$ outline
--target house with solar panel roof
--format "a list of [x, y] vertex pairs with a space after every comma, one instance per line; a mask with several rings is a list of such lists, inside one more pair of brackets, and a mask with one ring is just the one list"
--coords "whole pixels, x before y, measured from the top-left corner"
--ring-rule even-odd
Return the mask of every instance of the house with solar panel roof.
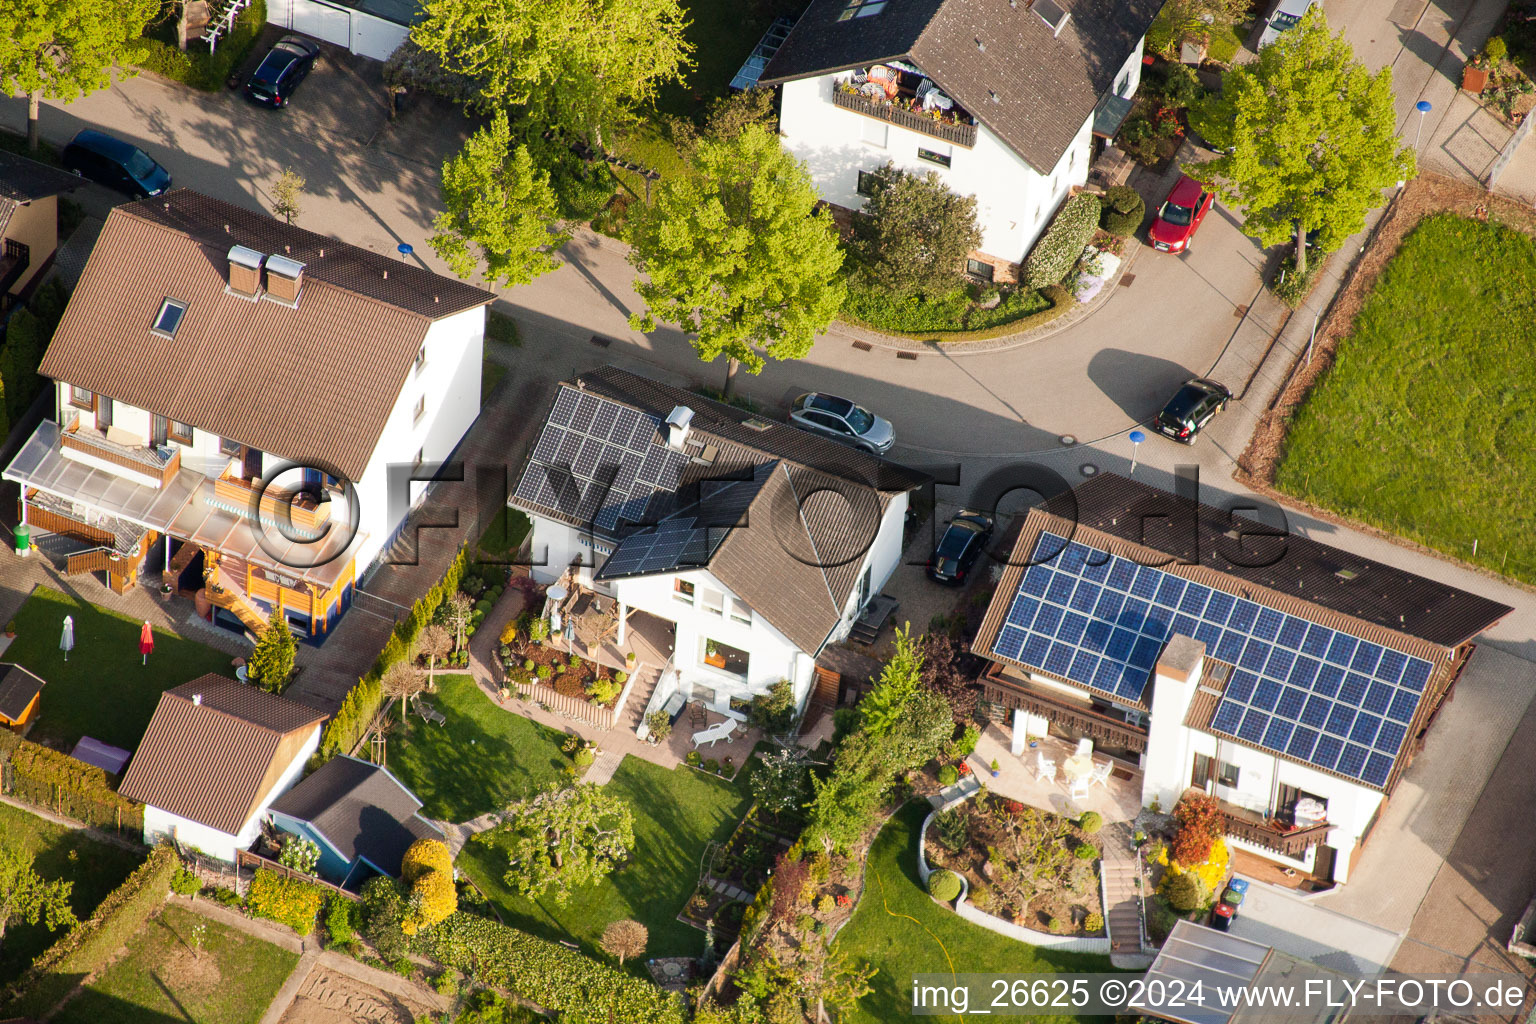
[[1364, 842], [1453, 688], [1478, 636], [1512, 610], [1505, 605], [1126, 478], [1105, 474], [1028, 511], [972, 649], [992, 663], [980, 680], [985, 701], [1011, 715], [1015, 752], [1023, 751], [1026, 736], [1093, 741], [1095, 758], [1113, 761], [1117, 774], [1139, 780], [1143, 804], [1169, 809], [1191, 788], [1219, 798], [1231, 844], [1309, 877], [1317, 885], [1344, 883]]
[[617, 647], [637, 652], [649, 692], [627, 697], [652, 710], [691, 701], [731, 718], [743, 719], [749, 701], [781, 679], [791, 680], [799, 707], [810, 692], [816, 658], [824, 647], [843, 638], [900, 562], [909, 493], [927, 479], [920, 474], [827, 439], [614, 367], [605, 367], [562, 382], [508, 503], [531, 517], [531, 573], [538, 582], [560, 583], [572, 618], [598, 608], [617, 622]]

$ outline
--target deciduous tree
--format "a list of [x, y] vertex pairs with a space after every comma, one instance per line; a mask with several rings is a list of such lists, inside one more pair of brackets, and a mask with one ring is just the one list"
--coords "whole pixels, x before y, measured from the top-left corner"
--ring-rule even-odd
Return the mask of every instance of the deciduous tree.
[[982, 235], [976, 220], [976, 197], [956, 195], [936, 172], [916, 174], [888, 165], [868, 177], [872, 191], [854, 221], [854, 246], [862, 279], [871, 287], [897, 294], [949, 292], [961, 282], [968, 253], [981, 247]]
[[626, 919], [613, 922], [606, 927], [601, 939], [601, 945], [604, 950], [618, 959], [621, 967], [626, 959], [643, 955], [648, 941], [648, 930], [641, 922]]
[[435, 665], [436, 661], [447, 656], [453, 650], [453, 640], [445, 626], [434, 623], [426, 626], [418, 637], [416, 647], [418, 654], [428, 659], [428, 681], [427, 686], [429, 690], [435, 688]]
[[507, 116], [498, 114], [469, 138], [463, 150], [443, 163], [441, 194], [445, 210], [434, 220], [435, 234], [429, 239], [435, 251], [460, 278], [468, 278], [479, 268], [488, 282], [503, 286], [521, 285], [561, 265], [554, 252], [571, 237], [558, 227], [555, 197], [547, 173], [535, 167], [526, 146], [513, 146]]
[[397, 698], [400, 704], [402, 723], [407, 722], [407, 711], [410, 698], [424, 689], [424, 681], [413, 665], [406, 661], [400, 661], [390, 666], [385, 672], [380, 683], [382, 692], [387, 696]]
[[1207, 35], [1215, 31], [1231, 27], [1245, 19], [1251, 5], [1248, 0], [1168, 0], [1147, 32], [1147, 48], [1170, 56], [1185, 37]]
[[564, 789], [553, 785], [537, 795], [509, 806], [505, 822], [475, 837], [506, 844], [511, 866], [505, 877], [507, 885], [525, 897], [536, 898], [548, 893], [563, 906], [577, 888], [601, 879], [628, 856], [635, 842], [632, 810], [619, 796], [593, 784], [579, 784]]
[[467, 638], [467, 633], [473, 612], [473, 602], [468, 596], [456, 590], [442, 605], [443, 625], [448, 629], [454, 640], [454, 653], [462, 650]]
[[51, 932], [75, 924], [76, 918], [69, 902], [73, 881], [46, 881], [35, 871], [33, 854], [19, 847], [0, 847], [0, 944], [4, 939], [6, 928], [19, 920], [35, 926], [40, 920]]
[[1381, 203], [1383, 190], [1415, 174], [1414, 153], [1397, 138], [1390, 67], [1371, 75], [1355, 58], [1343, 35], [1331, 36], [1321, 8], [1314, 6], [1297, 26], [1260, 52], [1257, 61], [1226, 72], [1221, 91], [1197, 105], [1194, 127], [1217, 148], [1232, 150], [1213, 160], [1184, 167], [1191, 176], [1212, 186], [1222, 198], [1245, 209], [1244, 231], [1269, 246], [1294, 239], [1297, 271], [1306, 272], [1306, 235], [1313, 231], [1325, 252], [1363, 228], [1366, 212]]
[[277, 216], [283, 217], [286, 223], [291, 224], [301, 211], [301, 200], [306, 184], [306, 179], [290, 167], [285, 169], [273, 184], [271, 192], [273, 213]]
[[750, 776], [749, 783], [754, 799], [760, 807], [772, 813], [779, 813], [801, 808], [810, 794], [810, 764], [805, 750], [796, 744], [790, 744], [761, 755]]
[[743, 363], [751, 373], [761, 372], [766, 358], [801, 359], [840, 310], [845, 292], [838, 274], [843, 258], [829, 214], [816, 209], [818, 199], [807, 170], [781, 146], [776, 136], [760, 125], [749, 125], [734, 136], [701, 140], [693, 154], [689, 174], [661, 181], [653, 204], [631, 219], [631, 262], [647, 276], [635, 287], [648, 306], [630, 319], [633, 327], [648, 332], [664, 321], [696, 336], [692, 343], [703, 361], [727, 357], [726, 394], [732, 394], [736, 372]]

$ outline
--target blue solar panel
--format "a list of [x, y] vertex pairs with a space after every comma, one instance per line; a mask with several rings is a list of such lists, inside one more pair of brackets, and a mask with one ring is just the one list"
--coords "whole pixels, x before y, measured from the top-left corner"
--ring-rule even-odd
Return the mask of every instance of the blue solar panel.
[[992, 652], [1130, 702], [1139, 701], [1161, 650], [1173, 634], [1192, 636], [1204, 643], [1209, 654], [1236, 667], [1211, 720], [1212, 729], [1378, 786], [1387, 776], [1433, 669], [1427, 662], [1165, 572], [1045, 532], [1035, 547], [1035, 564], [1027, 569]]

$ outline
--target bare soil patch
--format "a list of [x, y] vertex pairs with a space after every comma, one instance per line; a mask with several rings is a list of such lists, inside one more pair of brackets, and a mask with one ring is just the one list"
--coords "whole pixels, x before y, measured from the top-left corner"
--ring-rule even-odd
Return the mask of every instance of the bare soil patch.
[[395, 995], [317, 965], [306, 979], [294, 1001], [281, 1019], [281, 1024], [339, 1024], [350, 1021], [359, 1024], [411, 1024], [434, 1010], [428, 1004], [405, 1000]]

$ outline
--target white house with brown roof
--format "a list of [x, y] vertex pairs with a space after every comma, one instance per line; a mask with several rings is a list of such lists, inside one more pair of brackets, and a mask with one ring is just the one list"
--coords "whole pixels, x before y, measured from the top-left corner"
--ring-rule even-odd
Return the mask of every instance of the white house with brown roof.
[[262, 819], [270, 805], [298, 781], [309, 757], [317, 751], [325, 712], [212, 673], [162, 693], [161, 700], [119, 786], [121, 795], [144, 804], [144, 837], [147, 845], [167, 837], [219, 860], [233, 861], [238, 851], [248, 849], [260, 834]]
[[1143, 36], [1164, 0], [814, 0], [762, 73], [763, 85], [782, 85], [780, 130], [785, 146], [807, 165], [822, 199], [836, 207], [857, 211], [869, 193], [869, 176], [889, 163], [912, 173], [934, 172], [957, 194], [975, 196], [983, 243], [968, 264], [969, 273], [985, 280], [1008, 281], [1073, 187], [1086, 183], [1097, 140], [1112, 138], [1129, 109], [1140, 79]]
[[388, 545], [424, 484], [407, 482], [415, 467], [448, 459], [478, 414], [486, 291], [186, 189], [112, 210], [42, 362], [41, 372], [57, 381], [55, 415], [42, 423], [3, 474], [23, 487], [23, 518], [33, 528], [66, 534], [96, 546], [70, 558], [71, 571], [102, 571], [120, 593], [143, 571], [161, 571], [189, 592], [207, 591], [212, 617], [256, 630], [280, 610], [300, 635], [323, 636], [347, 605], [353, 582]]
[[530, 545], [535, 580], [563, 583], [577, 597], [616, 612], [621, 646], [631, 629], [643, 635], [652, 670], [666, 670], [643, 681], [656, 689], [635, 696], [657, 707], [677, 693], [730, 717], [743, 718], [745, 704], [779, 680], [789, 679], [802, 706], [811, 687], [815, 660], [825, 646], [841, 639], [899, 564], [909, 492], [925, 480], [922, 475], [785, 424], [776, 423], [612, 366], [573, 377], [560, 386], [509, 503], [532, 518]]

